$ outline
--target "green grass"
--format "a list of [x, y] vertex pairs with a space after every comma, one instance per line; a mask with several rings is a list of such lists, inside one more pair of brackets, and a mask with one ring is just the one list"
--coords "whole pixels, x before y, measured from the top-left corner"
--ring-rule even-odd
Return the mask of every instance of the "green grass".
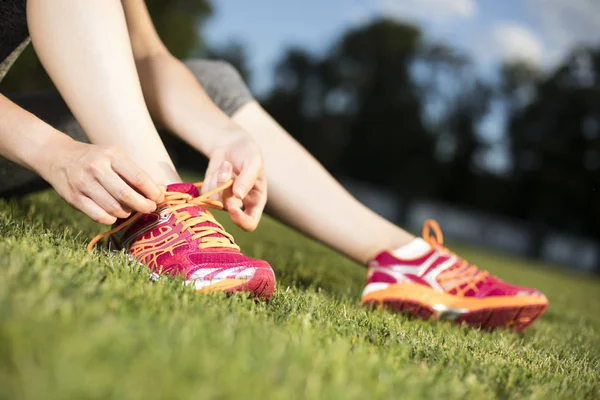
[[239, 296], [197, 295], [179, 281], [167, 280], [151, 283], [146, 272], [121, 255], [109, 256], [99, 250], [88, 256], [84, 248], [90, 237], [102, 230], [48, 191], [16, 201], [0, 201], [0, 399], [103, 399], [110, 398], [151, 399], [258, 398], [262, 399], [329, 398], [348, 399], [395, 398], [600, 398], [600, 280], [574, 275], [515, 259], [466, 248], [454, 248], [466, 258], [515, 283], [535, 286], [547, 294], [551, 304], [546, 314], [522, 335], [503, 331], [489, 333], [448, 323], [413, 320], [383, 311], [368, 312], [358, 304], [366, 269], [266, 218], [257, 232], [250, 235], [231, 229], [247, 254], [271, 261], [278, 278], [278, 291], [269, 303], [256, 303]]

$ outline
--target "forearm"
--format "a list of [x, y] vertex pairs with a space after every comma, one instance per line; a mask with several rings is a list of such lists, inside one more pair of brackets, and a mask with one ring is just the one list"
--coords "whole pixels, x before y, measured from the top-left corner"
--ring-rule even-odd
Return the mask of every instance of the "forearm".
[[[98, 222], [112, 224], [118, 218], [125, 218], [131, 213], [122, 207], [142, 212], [152, 212], [156, 207], [155, 202], [162, 198], [162, 191], [147, 176], [122, 153], [112, 147], [86, 144], [72, 139], [18, 106], [0, 94], [0, 155], [35, 172], [54, 187], [61, 197]], [[120, 178], [128, 182], [148, 198], [143, 197]]]
[[234, 180], [232, 191], [227, 191], [221, 199], [226, 207], [234, 223], [248, 231], [254, 230], [257, 226], [266, 202], [267, 188], [262, 159], [259, 149], [250, 136], [213, 103], [190, 70], [182, 63], [171, 56], [165, 50], [160, 53], [141, 58], [137, 63], [147, 104], [154, 117], [159, 123], [208, 156], [210, 160], [202, 189], [206, 193], [230, 179]]
[[213, 150], [232, 129], [233, 121], [213, 103], [190, 70], [181, 62], [166, 52], [162, 52], [136, 61], [146, 103], [155, 120], [162, 126], [179, 136], [195, 148], [209, 155]]
[[32, 114], [13, 103], [5, 97], [0, 94], [0, 155], [16, 163], [43, 175], [43, 170], [42, 166], [44, 158], [50, 143], [73, 140], [66, 135], [58, 131]]

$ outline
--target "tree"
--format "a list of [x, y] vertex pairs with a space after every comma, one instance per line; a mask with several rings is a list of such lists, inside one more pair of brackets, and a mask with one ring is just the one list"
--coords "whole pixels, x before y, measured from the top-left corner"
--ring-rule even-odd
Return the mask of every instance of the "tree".
[[445, 44], [439, 43], [431, 43], [424, 47], [416, 63], [415, 79], [419, 87], [420, 98], [425, 113], [424, 118], [427, 122], [428, 131], [436, 138], [436, 157], [440, 165], [436, 197], [442, 198], [448, 201], [472, 205], [478, 208], [486, 206], [477, 201], [481, 196], [477, 195], [479, 190], [475, 181], [474, 171], [478, 168], [475, 162], [476, 154], [488, 147], [479, 136], [479, 124], [488, 113], [493, 94], [493, 88], [478, 78], [474, 65], [468, 57]]
[[264, 102], [269, 111], [333, 172], [382, 184], [404, 187], [408, 191], [418, 191], [426, 180], [416, 178], [431, 169], [433, 150], [433, 139], [425, 133], [417, 90], [411, 78], [411, 63], [421, 47], [420, 30], [414, 26], [386, 20], [381, 20], [345, 33], [331, 52], [324, 57], [317, 57], [297, 49], [289, 51], [279, 64], [276, 73], [276, 87]]
[[362, 29], [351, 31], [344, 37], [337, 53], [339, 86], [355, 97], [351, 101], [356, 107], [349, 133], [350, 138], [345, 161], [346, 168], [352, 176], [402, 188], [409, 192], [422, 192], [423, 175], [428, 175], [431, 170], [433, 155], [433, 140], [426, 132], [422, 119], [422, 110], [417, 91], [411, 76], [411, 64], [421, 48], [421, 33], [415, 26], [384, 20], [372, 24]]
[[[552, 74], [543, 78], [525, 81], [527, 85], [533, 85], [534, 98], [525, 106], [513, 106], [510, 121], [511, 148], [515, 162], [515, 179], [522, 195], [514, 204], [513, 211], [519, 216], [569, 231], [591, 234], [600, 237], [599, 187], [600, 165], [600, 50], [582, 48], [574, 51], [568, 59]], [[522, 82], [517, 88], [524, 87]], [[515, 74], [507, 76], [507, 80]]]

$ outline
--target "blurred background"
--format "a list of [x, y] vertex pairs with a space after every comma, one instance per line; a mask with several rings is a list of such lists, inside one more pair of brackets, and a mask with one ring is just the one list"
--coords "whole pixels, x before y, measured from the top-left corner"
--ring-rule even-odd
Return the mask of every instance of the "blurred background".
[[[360, 199], [385, 217], [416, 231], [425, 218], [436, 217], [450, 238], [579, 270], [600, 272], [600, 2], [596, 0], [306, 0], [299, 2], [269, 0], [147, 0], [157, 31], [174, 55], [182, 58], [199, 57], [225, 59], [238, 68], [263, 106]], [[39, 91], [53, 87], [30, 47], [3, 81], [3, 91]], [[179, 167], [202, 171], [206, 161], [169, 135], [164, 137]]]

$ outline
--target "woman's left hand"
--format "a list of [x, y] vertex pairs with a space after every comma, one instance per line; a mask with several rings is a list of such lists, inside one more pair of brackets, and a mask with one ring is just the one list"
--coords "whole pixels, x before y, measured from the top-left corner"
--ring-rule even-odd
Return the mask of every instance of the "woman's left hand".
[[234, 126], [222, 134], [217, 145], [209, 154], [209, 164], [206, 173], [202, 192], [205, 193], [222, 185], [231, 179], [235, 180], [232, 186], [214, 197], [222, 202], [234, 223], [246, 231], [254, 231], [258, 225], [267, 201], [267, 182], [264, 169], [262, 155], [258, 146], [242, 129]]

